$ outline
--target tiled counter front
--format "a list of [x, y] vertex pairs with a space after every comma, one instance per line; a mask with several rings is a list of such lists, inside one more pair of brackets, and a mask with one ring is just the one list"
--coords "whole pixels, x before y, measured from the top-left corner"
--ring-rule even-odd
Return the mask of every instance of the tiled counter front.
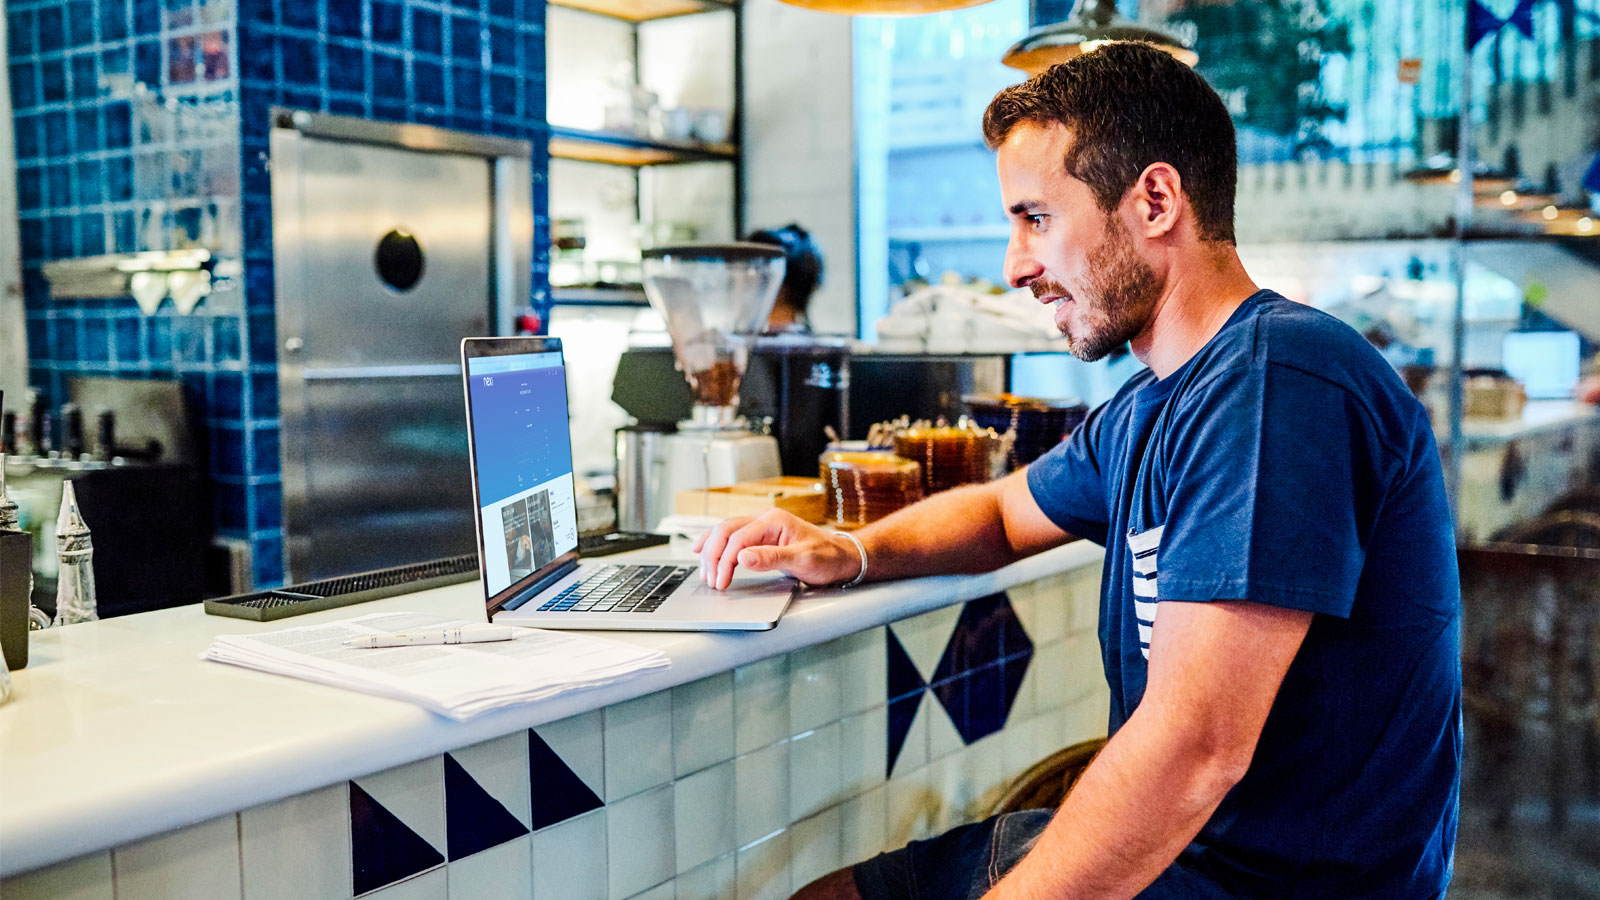
[[571, 718], [527, 730], [16, 877], [0, 885], [5, 900], [29, 898], [399, 898], [781, 898], [826, 871], [984, 815], [1013, 777], [1057, 748], [1105, 733], [1107, 699], [1095, 635], [1099, 566], [1090, 566]]

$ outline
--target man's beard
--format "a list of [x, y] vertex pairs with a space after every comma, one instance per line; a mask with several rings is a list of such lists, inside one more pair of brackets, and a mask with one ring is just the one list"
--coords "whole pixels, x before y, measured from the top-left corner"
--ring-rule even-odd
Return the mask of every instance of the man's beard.
[[[1133, 250], [1127, 230], [1114, 216], [1108, 216], [1105, 239], [1087, 255], [1088, 285], [1084, 291], [1073, 293], [1071, 302], [1080, 307], [1088, 324], [1082, 333], [1072, 333], [1064, 323], [1057, 326], [1067, 339], [1069, 353], [1086, 362], [1096, 361], [1129, 341], [1145, 328], [1163, 287], [1153, 269]], [[1036, 281], [1029, 286], [1036, 297], [1068, 295], [1066, 288], [1054, 282]]]

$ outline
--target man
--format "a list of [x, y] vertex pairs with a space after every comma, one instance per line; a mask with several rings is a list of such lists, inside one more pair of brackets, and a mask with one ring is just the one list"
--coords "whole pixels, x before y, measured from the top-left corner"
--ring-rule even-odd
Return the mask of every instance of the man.
[[1111, 44], [999, 93], [984, 118], [1012, 228], [1005, 275], [1049, 305], [1074, 354], [1091, 361], [1126, 341], [1147, 367], [1031, 468], [995, 483], [942, 493], [856, 533], [862, 546], [779, 513], [721, 524], [697, 546], [706, 578], [722, 587], [736, 567], [787, 571], [812, 584], [988, 569], [1080, 536], [1106, 546], [1099, 639], [1111, 692], [1110, 741], [1058, 810], [1016, 814], [964, 827], [821, 879], [800, 893], [806, 898], [1441, 897], [1450, 879], [1460, 759], [1459, 594], [1452, 533], [1436, 447], [1423, 410], [1384, 361], [1351, 328], [1255, 286], [1233, 248], [1234, 141], [1231, 123], [1217, 95], [1190, 69], [1146, 45]]

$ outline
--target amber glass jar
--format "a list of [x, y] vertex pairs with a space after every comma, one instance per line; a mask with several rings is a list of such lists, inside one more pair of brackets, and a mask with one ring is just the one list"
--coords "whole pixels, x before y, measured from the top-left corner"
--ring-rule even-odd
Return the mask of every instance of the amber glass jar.
[[820, 456], [820, 472], [826, 499], [826, 514], [828, 523], [841, 528], [860, 527], [918, 501], [924, 496], [919, 464], [886, 452], [868, 451], [828, 451]]
[[924, 493], [931, 494], [963, 484], [985, 482], [992, 478], [1000, 442], [992, 430], [947, 426], [903, 430], [894, 438], [896, 456], [915, 461], [921, 466]]

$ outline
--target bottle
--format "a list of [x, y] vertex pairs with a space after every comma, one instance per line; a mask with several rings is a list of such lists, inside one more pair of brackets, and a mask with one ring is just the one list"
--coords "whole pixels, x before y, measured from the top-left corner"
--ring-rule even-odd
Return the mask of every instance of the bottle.
[[17, 503], [10, 498], [6, 488], [6, 454], [0, 451], [0, 530], [21, 530], [20, 517], [20, 509]]
[[86, 449], [82, 410], [74, 403], [63, 404], [60, 411], [61, 448], [66, 459], [77, 460], [84, 456]]
[[79, 511], [72, 480], [64, 480], [61, 507], [57, 523], [57, 550], [59, 562], [57, 581], [56, 615], [53, 623], [57, 626], [98, 620], [92, 559], [92, 546], [90, 532]]
[[[5, 468], [6, 464], [6, 453], [0, 453], [0, 531], [9, 531], [24, 532], [20, 519], [20, 507], [9, 495], [6, 486]], [[30, 600], [28, 612], [29, 616], [29, 631], [40, 630], [51, 625], [51, 618], [31, 602], [33, 583], [33, 576], [31, 568], [28, 573], [27, 590]]]
[[116, 458], [116, 413], [111, 410], [105, 410], [100, 413], [97, 419], [97, 434], [95, 454], [97, 459], [108, 462]]

